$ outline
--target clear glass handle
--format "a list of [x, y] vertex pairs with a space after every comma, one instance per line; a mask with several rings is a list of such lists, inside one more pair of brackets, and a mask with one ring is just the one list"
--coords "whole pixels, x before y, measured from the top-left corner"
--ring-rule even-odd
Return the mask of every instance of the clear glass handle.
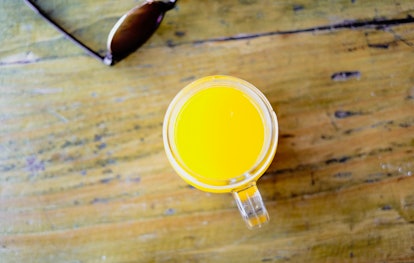
[[251, 229], [257, 227], [259, 227], [265, 223], [269, 221], [269, 216], [259, 191], [255, 183], [253, 183], [241, 190], [234, 191], [233, 194], [241, 214], [248, 227]]

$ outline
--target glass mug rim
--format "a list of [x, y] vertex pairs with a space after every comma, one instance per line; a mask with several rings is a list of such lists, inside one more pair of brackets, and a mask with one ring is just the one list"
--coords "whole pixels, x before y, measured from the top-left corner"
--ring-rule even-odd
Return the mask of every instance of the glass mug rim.
[[[271, 105], [262, 92], [249, 82], [235, 77], [224, 75], [213, 75], [200, 78], [192, 82], [180, 90], [170, 103], [164, 118], [163, 129], [163, 139], [165, 151], [168, 159], [170, 163], [179, 176], [192, 186], [204, 191], [219, 193], [224, 193], [233, 192], [238, 190], [244, 188], [251, 183], [257, 181], [264, 173], [271, 163], [275, 155], [278, 141], [278, 124], [277, 117]], [[236, 89], [240, 91], [249, 98], [250, 102], [254, 104], [259, 111], [265, 128], [264, 144], [255, 164], [247, 171], [240, 175], [233, 178], [224, 180], [204, 178], [200, 175], [195, 174], [185, 168], [185, 164], [180, 159], [174, 140], [174, 129], [176, 119], [183, 105], [193, 96], [199, 92], [206, 89], [223, 86]], [[202, 181], [197, 178], [202, 178]]]

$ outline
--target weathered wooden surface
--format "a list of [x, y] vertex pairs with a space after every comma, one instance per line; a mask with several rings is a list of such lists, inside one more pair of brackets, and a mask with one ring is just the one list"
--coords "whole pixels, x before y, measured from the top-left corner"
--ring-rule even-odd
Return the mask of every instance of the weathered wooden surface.
[[[48, 25], [20, 1], [4, 0], [0, 6], [0, 262], [414, 262], [414, 19], [414, 3], [410, 1], [198, 1], [180, 0], [176, 8], [168, 13], [161, 27], [145, 46], [114, 67], [109, 68], [91, 58]], [[173, 171], [164, 155], [161, 134], [162, 121], [168, 103], [179, 90], [194, 79], [210, 74], [229, 74], [248, 80], [267, 95], [279, 117], [280, 141], [275, 161], [258, 183], [271, 217], [270, 223], [262, 229], [251, 231], [246, 228], [230, 195], [207, 194], [188, 187]], [[44, 4], [57, 19], [76, 35], [100, 50], [105, 48], [106, 35], [115, 19], [135, 5], [135, 1], [101, 1], [55, 1]]]

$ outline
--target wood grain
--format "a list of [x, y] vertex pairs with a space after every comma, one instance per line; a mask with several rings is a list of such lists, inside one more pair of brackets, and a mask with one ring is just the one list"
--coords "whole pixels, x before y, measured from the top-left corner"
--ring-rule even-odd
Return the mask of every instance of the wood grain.
[[[20, 1], [4, 1], [0, 4], [0, 262], [410, 262], [414, 261], [414, 151], [414, 4], [410, 1], [215, 1], [181, 1], [166, 17], [160, 28], [147, 44], [114, 67], [107, 67], [90, 57], [62, 36]], [[175, 94], [192, 80], [211, 74], [227, 74], [242, 78], [254, 84], [267, 96], [279, 118], [280, 134], [278, 150], [274, 161], [258, 184], [271, 217], [271, 222], [260, 230], [251, 231], [246, 228], [230, 195], [205, 193], [187, 186], [173, 171], [164, 155], [161, 130], [165, 110]], [[69, 30], [98, 50], [104, 51], [107, 31], [121, 14], [135, 5], [133, 1], [98, 3], [94, 1], [45, 1], [45, 8]]]

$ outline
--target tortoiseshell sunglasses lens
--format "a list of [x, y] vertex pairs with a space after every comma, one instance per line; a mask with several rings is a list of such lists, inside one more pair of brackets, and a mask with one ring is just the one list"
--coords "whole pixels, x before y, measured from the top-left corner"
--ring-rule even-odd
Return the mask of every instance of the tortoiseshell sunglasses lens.
[[148, 40], [159, 26], [166, 12], [174, 7], [176, 1], [170, 2], [152, 1], [154, 2], [148, 2], [141, 6], [133, 8], [118, 21], [111, 31], [108, 37], [107, 46], [108, 52], [105, 58], [109, 61], [119, 61], [137, 49]]

